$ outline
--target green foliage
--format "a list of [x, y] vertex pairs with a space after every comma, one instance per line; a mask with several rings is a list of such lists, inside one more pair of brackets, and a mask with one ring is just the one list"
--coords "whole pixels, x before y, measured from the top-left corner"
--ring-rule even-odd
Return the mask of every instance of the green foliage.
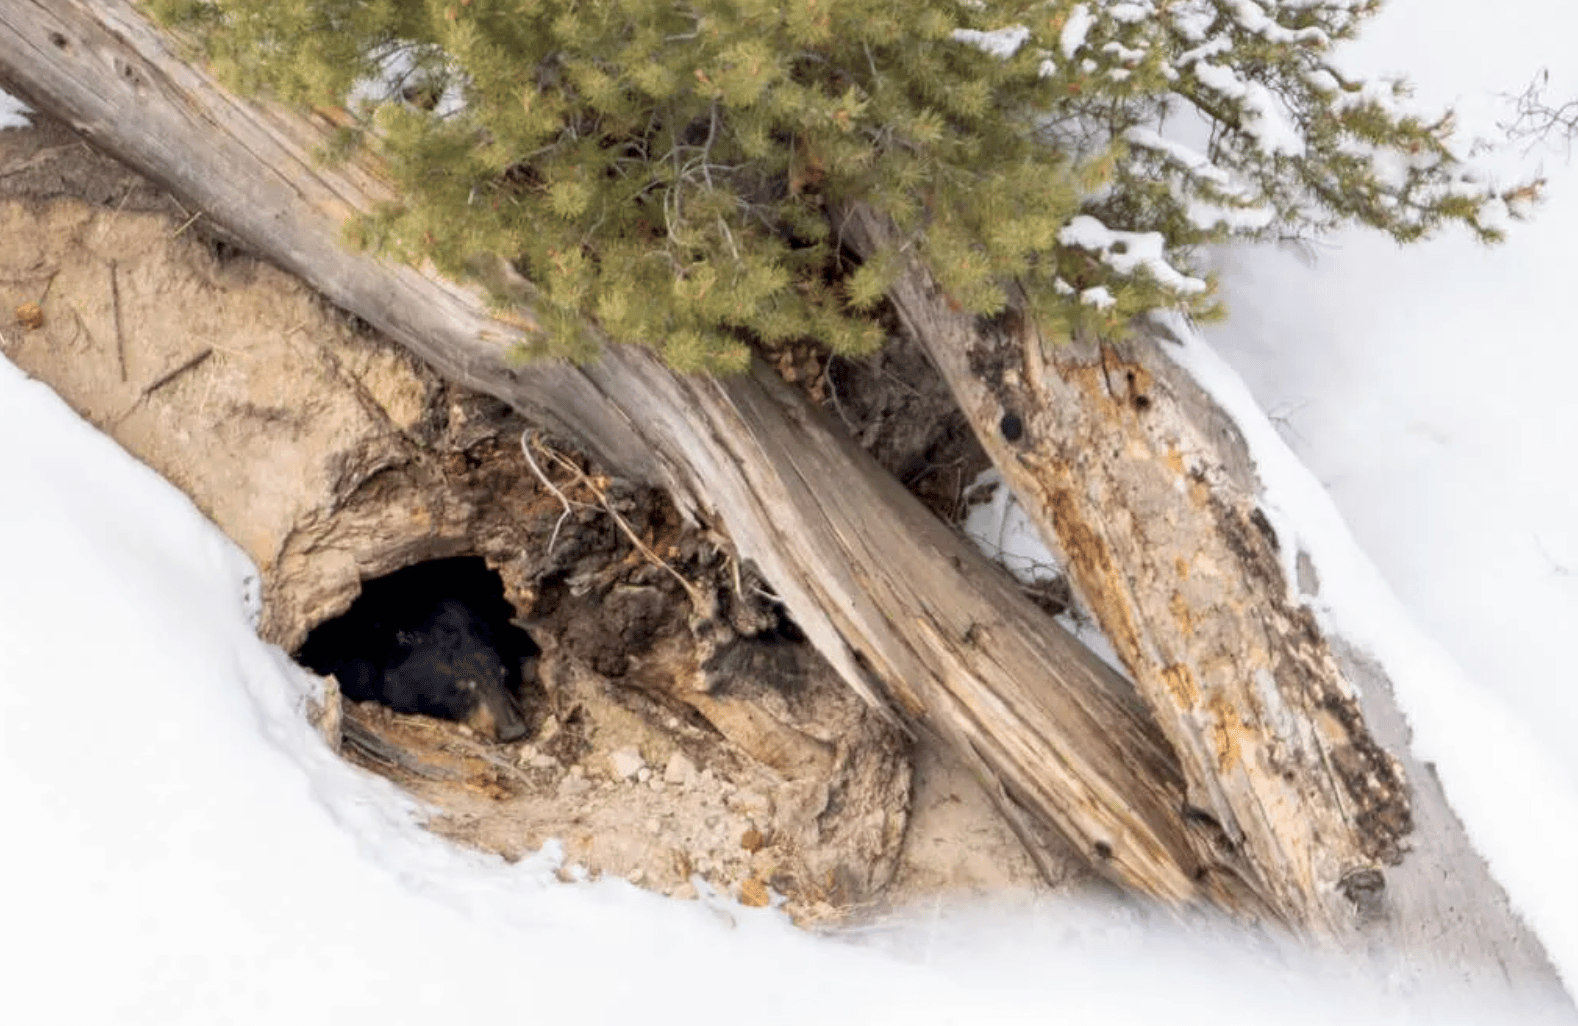
[[[1169, 305], [1203, 317], [1215, 309], [1210, 283], [1190, 273], [1198, 247], [1233, 237], [1289, 237], [1356, 220], [1410, 241], [1454, 220], [1493, 240], [1507, 198], [1474, 181], [1449, 148], [1449, 123], [1404, 113], [1392, 85], [1346, 82], [1324, 61], [1331, 45], [1350, 36], [1378, 0], [1087, 0], [689, 0], [150, 0], [156, 15], [189, 31], [228, 82], [297, 103], [348, 108], [393, 173], [402, 200], [352, 228], [360, 242], [464, 276], [486, 256], [505, 256], [534, 286], [533, 304], [548, 334], [536, 349], [580, 358], [596, 352], [588, 327], [657, 349], [674, 367], [724, 372], [744, 367], [751, 343], [814, 337], [840, 352], [865, 352], [883, 338], [872, 313], [908, 256], [924, 261], [957, 307], [983, 316], [1001, 311], [1017, 282], [1049, 334], [1084, 328], [1114, 333], [1143, 311]], [[838, 214], [854, 202], [866, 202], [897, 225], [901, 242], [857, 267], [840, 248]], [[1158, 130], [1193, 118], [1208, 142], [1196, 153]]]

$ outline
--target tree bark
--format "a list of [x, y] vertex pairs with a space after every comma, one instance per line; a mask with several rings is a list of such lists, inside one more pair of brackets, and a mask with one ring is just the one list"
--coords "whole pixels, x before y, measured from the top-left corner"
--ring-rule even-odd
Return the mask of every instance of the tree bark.
[[[1147, 341], [1121, 349], [1046, 349], [1023, 327], [989, 331], [953, 312], [922, 268], [911, 268], [892, 293], [897, 307], [936, 360], [1006, 477], [1067, 554], [1078, 586], [1118, 648], [1155, 720], [1125, 683], [1020, 594], [1004, 574], [937, 521], [816, 410], [762, 367], [728, 381], [672, 373], [644, 349], [609, 344], [595, 364], [515, 366], [507, 354], [531, 319], [525, 304], [509, 322], [491, 316], [477, 291], [343, 246], [339, 226], [389, 195], [377, 166], [364, 158], [328, 167], [315, 159], [329, 123], [234, 97], [178, 57], [126, 0], [0, 0], [0, 68], [34, 103], [187, 201], [248, 244], [379, 328], [460, 384], [496, 395], [591, 453], [613, 472], [665, 488], [688, 517], [724, 528], [742, 558], [753, 559], [811, 641], [866, 699], [948, 739], [985, 780], [1034, 853], [1047, 831], [1064, 835], [1114, 881], [1177, 906], [1206, 902], [1333, 939], [1399, 920], [1372, 901], [1409, 828], [1408, 784], [1396, 761], [1369, 737], [1356, 699], [1309, 614], [1290, 596], [1273, 540], [1256, 519], [1253, 488], [1221, 453], [1220, 423], [1179, 401], [1191, 386]], [[1542, 955], [1489, 885], [1481, 922], [1500, 917], [1489, 954], [1515, 962], [1519, 978], [1551, 978]], [[1007, 411], [1019, 415], [1027, 434], [1012, 444], [995, 429]], [[881, 223], [857, 216], [848, 228], [875, 240]], [[1452, 820], [1432, 791], [1432, 822]]]

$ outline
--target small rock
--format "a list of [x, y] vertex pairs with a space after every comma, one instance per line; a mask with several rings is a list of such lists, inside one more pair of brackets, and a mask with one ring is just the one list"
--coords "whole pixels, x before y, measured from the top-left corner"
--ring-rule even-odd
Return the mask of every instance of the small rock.
[[560, 764], [558, 759], [550, 754], [542, 753], [533, 755], [528, 764], [532, 767], [539, 769], [551, 769], [558, 768]]
[[739, 889], [739, 900], [741, 904], [750, 907], [765, 907], [770, 904], [771, 898], [766, 884], [758, 878], [752, 876], [741, 882]]
[[749, 852], [754, 853], [760, 850], [765, 844], [765, 837], [756, 827], [752, 826], [745, 830], [740, 839], [740, 847]]
[[537, 757], [538, 752], [534, 745], [528, 743], [522, 745], [518, 751], [516, 759], [516, 764], [523, 767], [531, 765], [533, 760]]
[[676, 886], [669, 891], [669, 896], [675, 898], [683, 900], [695, 900], [698, 896], [697, 890], [693, 884], [687, 881]]
[[626, 780], [640, 771], [645, 765], [644, 761], [638, 750], [632, 745], [612, 751], [608, 756], [608, 764], [615, 778], [619, 780]]
[[773, 806], [772, 800], [768, 797], [757, 792], [749, 791], [739, 791], [727, 798], [726, 805], [731, 809], [755, 819], [765, 819], [770, 818]]
[[645, 783], [652, 779], [652, 772], [649, 767], [643, 766], [636, 771], [636, 778], [638, 782]]
[[560, 780], [557, 789], [558, 796], [569, 798], [576, 797], [590, 791], [593, 784], [581, 776], [571, 774]]
[[638, 867], [630, 871], [626, 878], [630, 883], [639, 885], [645, 878], [645, 871]]
[[681, 752], [675, 751], [670, 757], [664, 770], [663, 779], [666, 783], [684, 787], [690, 786], [696, 778], [697, 772], [695, 764]]

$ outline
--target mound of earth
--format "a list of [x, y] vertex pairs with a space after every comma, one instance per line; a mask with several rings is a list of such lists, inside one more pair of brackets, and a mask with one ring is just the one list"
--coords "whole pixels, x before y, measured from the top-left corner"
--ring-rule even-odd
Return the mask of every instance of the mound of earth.
[[[346, 612], [366, 582], [427, 561], [472, 558], [496, 575], [503, 598], [537, 647], [516, 688], [527, 735], [499, 746], [455, 724], [340, 701], [331, 677], [314, 712], [328, 741], [357, 763], [394, 779], [432, 807], [428, 827], [459, 842], [515, 859], [558, 837], [578, 874], [615, 874], [669, 895], [693, 895], [701, 884], [754, 904], [780, 903], [801, 921], [822, 922], [939, 893], [1051, 888], [971, 778], [926, 738], [910, 738], [851, 694], [785, 618], [770, 589], [722, 538], [681, 518], [661, 494], [614, 479], [495, 400], [454, 387], [284, 273], [235, 249], [214, 225], [54, 124], [0, 134], [0, 309], [17, 314], [0, 334], [0, 351], [189, 495], [256, 563], [263, 602], [260, 635], [294, 653], [314, 628]], [[984, 458], [921, 356], [899, 344], [866, 361], [837, 360], [806, 346], [773, 354], [782, 372], [835, 412], [871, 451], [944, 517], [955, 517]], [[1060, 885], [1084, 879], [1072, 858]]]

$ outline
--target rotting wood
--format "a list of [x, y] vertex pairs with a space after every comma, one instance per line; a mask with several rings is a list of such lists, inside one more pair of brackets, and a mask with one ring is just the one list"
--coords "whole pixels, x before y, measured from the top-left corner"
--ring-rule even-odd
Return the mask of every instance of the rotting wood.
[[[1014, 442], [989, 429], [977, 432], [1022, 504], [1065, 556], [1073, 582], [1182, 757], [1192, 806], [1220, 826], [1222, 839], [1255, 867], [1257, 889], [1295, 922], [1326, 933], [1342, 933], [1359, 913], [1343, 880], [1376, 879], [1401, 860], [1412, 824], [1409, 789], [1398, 762], [1369, 736], [1354, 690], [1341, 673], [1315, 620], [1283, 576], [1276, 540], [1248, 484], [1223, 463], [1219, 444], [1203, 435], [1179, 402], [1166, 358], [1144, 337], [1118, 344], [1044, 340], [1020, 317], [987, 326], [958, 310], [920, 267], [911, 267], [891, 292], [902, 321], [932, 357], [973, 423], [985, 427], [1015, 415], [1022, 427]], [[853, 209], [842, 227], [857, 246], [876, 246], [886, 238], [883, 223], [863, 209]]]
[[[1246, 447], [1231, 419], [1161, 348], [1165, 341], [1147, 332], [1119, 344], [1044, 339], [1016, 313], [990, 322], [964, 315], [923, 268], [911, 265], [889, 293], [901, 320], [937, 365], [1000, 472], [1054, 551], [1062, 553], [1074, 584], [1182, 758], [1192, 815], [1236, 856], [1255, 892], [1302, 929], [1347, 949], [1387, 950], [1397, 970], [1552, 994], [1561, 1018], [1572, 1010], [1538, 941], [1515, 914], [1431, 779], [1422, 783], [1385, 676], [1341, 640], [1326, 637], [1285, 568], [1308, 554], [1287, 552], [1258, 503], [1262, 489]], [[859, 251], [883, 243], [888, 227], [866, 208], [852, 207], [839, 220], [843, 238]], [[1389, 725], [1384, 739], [1371, 733], [1371, 717]], [[995, 430], [1011, 417], [1016, 431]]]
[[386, 765], [424, 779], [439, 781], [449, 781], [458, 779], [459, 774], [445, 768], [434, 766], [412, 755], [404, 749], [390, 742], [377, 732], [353, 717], [348, 716], [343, 721], [342, 732], [343, 744], [368, 760]]
[[686, 516], [723, 527], [741, 558], [752, 559], [814, 645], [857, 692], [951, 742], [983, 776], [1031, 845], [1040, 831], [1061, 832], [1110, 879], [1177, 905], [1209, 900], [1243, 909], [1237, 873], [1184, 816], [1184, 790], [1175, 755], [1120, 679], [1030, 603], [1001, 571], [933, 517], [814, 409], [763, 368], [725, 382], [675, 374], [644, 349], [610, 344], [596, 364], [514, 366], [508, 351], [532, 324], [527, 305], [506, 321], [491, 317], [478, 291], [344, 247], [340, 229], [347, 216], [371, 210], [389, 191], [375, 164], [359, 159], [327, 167], [316, 161], [329, 123], [230, 96], [199, 70], [187, 65], [125, 0], [0, 0], [0, 68], [37, 106], [183, 198], [224, 229], [396, 339], [456, 383], [500, 397], [622, 475], [665, 488]]

